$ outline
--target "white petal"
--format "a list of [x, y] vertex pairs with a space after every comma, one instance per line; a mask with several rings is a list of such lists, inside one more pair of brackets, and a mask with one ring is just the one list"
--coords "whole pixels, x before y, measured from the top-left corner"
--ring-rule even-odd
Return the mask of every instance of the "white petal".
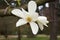
[[28, 9], [29, 13], [34, 13], [36, 11], [37, 7], [36, 3], [34, 1], [30, 1], [28, 4]]
[[39, 22], [48, 27], [47, 25], [48, 21], [47, 22], [47, 17], [43, 16], [39, 16], [38, 19]]
[[36, 23], [32, 22], [30, 22], [30, 24], [33, 34], [36, 35], [38, 31], [38, 25]]
[[19, 17], [25, 18], [23, 17], [25, 17], [25, 13], [24, 15], [23, 12], [19, 9], [15, 9], [11, 11], [12, 13], [13, 14]]
[[37, 22], [41, 30], [41, 32], [44, 28], [43, 24], [42, 24], [38, 22]]
[[23, 13], [27, 13], [25, 14], [29, 13], [22, 8]]
[[27, 23], [24, 19], [19, 19], [21, 20], [18, 20], [17, 24], [16, 22], [16, 27], [23, 25]]
[[30, 14], [31, 17], [33, 21], [36, 21], [38, 17], [39, 16], [37, 12], [33, 13], [35, 14]]

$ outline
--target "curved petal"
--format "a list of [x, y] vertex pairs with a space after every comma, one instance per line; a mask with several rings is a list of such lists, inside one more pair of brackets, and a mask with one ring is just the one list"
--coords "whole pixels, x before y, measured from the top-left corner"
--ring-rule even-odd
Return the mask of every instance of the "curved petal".
[[13, 14], [19, 17], [24, 18], [25, 17], [25, 13], [24, 15], [23, 12], [19, 9], [15, 9], [11, 11], [12, 13]]
[[47, 22], [47, 17], [43, 16], [39, 16], [38, 19], [39, 22], [44, 25], [48, 27], [47, 24], [48, 23], [50, 22], [48, 20]]
[[33, 34], [36, 35], [38, 31], [38, 25], [36, 23], [32, 22], [30, 22], [30, 24]]
[[21, 20], [18, 20], [17, 24], [16, 22], [16, 27], [23, 25], [27, 23], [24, 19], [19, 19]]
[[25, 12], [27, 15], [28, 12], [23, 9], [23, 8], [21, 8], [24, 14]]
[[37, 22], [41, 30], [41, 32], [44, 28], [43, 24], [42, 24], [39, 22]]
[[28, 4], [28, 9], [29, 13], [34, 13], [36, 11], [37, 7], [36, 3], [34, 1], [30, 1]]

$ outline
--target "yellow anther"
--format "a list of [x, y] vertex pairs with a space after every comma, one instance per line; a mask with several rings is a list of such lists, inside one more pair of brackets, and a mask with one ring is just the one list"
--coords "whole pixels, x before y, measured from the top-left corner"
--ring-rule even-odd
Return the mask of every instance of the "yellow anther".
[[26, 19], [29, 23], [30, 22], [32, 21], [32, 18], [28, 16]]

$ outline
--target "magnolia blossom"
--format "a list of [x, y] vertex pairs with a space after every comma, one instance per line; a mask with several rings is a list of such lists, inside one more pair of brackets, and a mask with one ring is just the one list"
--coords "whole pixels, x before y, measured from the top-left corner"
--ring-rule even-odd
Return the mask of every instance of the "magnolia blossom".
[[45, 3], [45, 6], [48, 7], [49, 7], [49, 3]]
[[[28, 23], [30, 24], [31, 28], [33, 34], [36, 35], [39, 29], [40, 26], [41, 31], [42, 30], [44, 29], [43, 25], [46, 25], [44, 26], [48, 27], [47, 24], [48, 23], [50, 23], [46, 20], [48, 19], [44, 16], [39, 16], [37, 12], [36, 13], [37, 6], [35, 2], [34, 1], [30, 1], [28, 4], [28, 12], [26, 11], [22, 8], [21, 9], [23, 10], [17, 9], [12, 10], [12, 14], [13, 14], [21, 18], [21, 19], [18, 20], [16, 24], [16, 27], [18, 27]], [[37, 23], [35, 23], [36, 21]], [[36, 24], [38, 23], [38, 25]], [[39, 25], [39, 27], [37, 26]]]

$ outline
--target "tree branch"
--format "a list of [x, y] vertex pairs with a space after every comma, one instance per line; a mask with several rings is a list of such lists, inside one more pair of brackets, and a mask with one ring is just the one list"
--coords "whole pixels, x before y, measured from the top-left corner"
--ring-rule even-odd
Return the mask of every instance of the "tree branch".
[[[0, 16], [9, 15], [11, 15], [11, 11], [10, 13], [11, 9], [14, 9], [10, 7], [6, 7], [6, 9], [0, 9]], [[36, 0], [36, 3], [40, 5], [46, 2], [50, 2], [52, 0]], [[22, 6], [17, 8], [21, 8], [21, 7], [25, 9], [27, 9], [27, 4], [22, 4], [24, 5], [20, 5]]]

